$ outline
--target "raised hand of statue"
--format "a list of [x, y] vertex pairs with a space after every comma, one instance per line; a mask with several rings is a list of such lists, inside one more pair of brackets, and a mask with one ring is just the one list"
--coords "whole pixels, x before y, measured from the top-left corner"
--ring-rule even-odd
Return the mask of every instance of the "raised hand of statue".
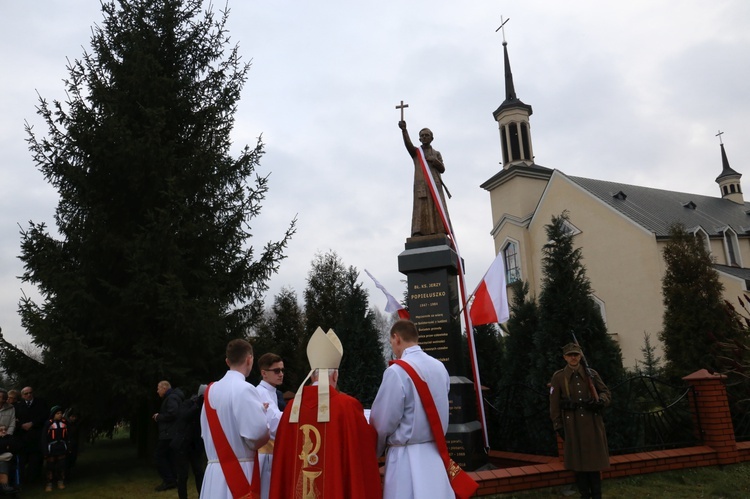
[[406, 130], [406, 122], [404, 120], [400, 120], [398, 124], [399, 128], [403, 130]]

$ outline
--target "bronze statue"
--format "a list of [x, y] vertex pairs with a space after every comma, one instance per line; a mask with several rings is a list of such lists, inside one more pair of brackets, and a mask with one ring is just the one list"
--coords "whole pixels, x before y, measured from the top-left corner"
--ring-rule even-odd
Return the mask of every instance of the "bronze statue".
[[[411, 231], [411, 236], [424, 236], [436, 234], [446, 234], [446, 229], [437, 210], [419, 162], [416, 149], [409, 137], [406, 126], [406, 122], [402, 119], [399, 123], [406, 148], [413, 160], [414, 168], [413, 207]], [[441, 154], [431, 146], [433, 135], [429, 129], [425, 128], [419, 131], [419, 138], [425, 158], [432, 175], [448, 219], [447, 206], [445, 202], [444, 188], [441, 176], [445, 169]]]

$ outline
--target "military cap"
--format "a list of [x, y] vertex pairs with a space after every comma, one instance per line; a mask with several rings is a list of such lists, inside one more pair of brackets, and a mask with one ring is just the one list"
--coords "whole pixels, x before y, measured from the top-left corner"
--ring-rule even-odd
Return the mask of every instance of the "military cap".
[[566, 355], [570, 353], [577, 353], [582, 355], [582, 351], [579, 345], [578, 345], [574, 343], [567, 343], [563, 348], [563, 354]]

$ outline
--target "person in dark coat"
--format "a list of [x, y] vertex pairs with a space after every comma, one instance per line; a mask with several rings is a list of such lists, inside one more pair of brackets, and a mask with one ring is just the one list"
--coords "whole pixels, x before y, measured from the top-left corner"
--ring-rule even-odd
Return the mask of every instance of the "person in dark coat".
[[203, 405], [204, 394], [207, 385], [203, 384], [199, 388], [197, 394], [182, 402], [179, 414], [174, 427], [174, 436], [171, 442], [171, 447], [175, 457], [178, 499], [188, 499], [187, 486], [189, 469], [192, 469], [198, 494], [201, 490], [205, 467], [205, 448], [201, 437], [200, 416]]
[[34, 389], [28, 385], [21, 390], [21, 399], [15, 403], [15, 408], [17, 421], [15, 433], [20, 443], [21, 448], [19, 452], [22, 482], [32, 482], [37, 480], [41, 477], [43, 455], [42, 456], [40, 443], [45, 422], [49, 419], [49, 407], [42, 399], [34, 396]]
[[160, 410], [151, 417], [158, 425], [158, 440], [155, 455], [157, 469], [162, 479], [162, 483], [155, 488], [156, 491], [163, 491], [177, 487], [175, 454], [171, 448], [171, 443], [174, 436], [175, 425], [184, 396], [181, 390], [172, 388], [170, 383], [165, 380], [158, 383], [157, 388], [157, 393], [162, 399]]
[[[581, 362], [583, 352], [577, 344], [570, 343], [563, 347], [563, 356], [567, 364], [564, 368], [554, 373], [550, 383], [550, 414], [554, 429], [564, 441], [564, 463], [566, 469], [574, 471], [581, 498], [590, 499], [601, 499], [601, 471], [609, 468], [609, 458], [607, 441], [602, 413], [603, 409], [610, 404], [611, 398], [609, 390], [596, 371], [590, 369], [586, 370]], [[596, 390], [590, 389], [590, 380]]]
[[80, 439], [80, 415], [78, 409], [75, 407], [69, 407], [62, 416], [67, 422], [68, 435], [69, 439], [68, 446], [68, 453], [66, 457], [65, 468], [65, 478], [68, 483], [71, 479], [72, 469], [74, 468], [77, 461]]

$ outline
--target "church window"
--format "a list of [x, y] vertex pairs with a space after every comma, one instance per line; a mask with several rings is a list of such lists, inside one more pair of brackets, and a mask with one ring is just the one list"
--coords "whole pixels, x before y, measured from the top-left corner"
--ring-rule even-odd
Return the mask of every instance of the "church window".
[[698, 228], [693, 233], [694, 237], [702, 244], [706, 251], [709, 255], [711, 254], [710, 241], [706, 233], [702, 229]]
[[518, 124], [516, 123], [512, 123], [509, 125], [510, 145], [511, 161], [517, 160], [521, 158], [519, 137]]
[[501, 142], [502, 149], [503, 163], [505, 164], [509, 163], [508, 149], [507, 136], [507, 129], [504, 125], [500, 128]]
[[726, 229], [723, 233], [724, 244], [727, 262], [727, 265], [738, 267], [741, 266], [739, 260], [739, 254], [737, 237], [735, 232], [730, 229]]
[[518, 250], [518, 244], [511, 241], [506, 244], [503, 249], [503, 255], [506, 272], [506, 283], [509, 284], [521, 279]]
[[599, 311], [603, 321], [606, 326], [607, 322], [605, 303], [595, 295], [592, 295], [592, 298]]
[[731, 193], [735, 193], [735, 186], [736, 185], [732, 184], [730, 186], [730, 191]]
[[531, 155], [531, 151], [529, 137], [528, 127], [526, 123], [521, 123], [520, 127], [521, 131], [522, 149], [522, 154], [523, 154], [522, 158], [527, 160], [532, 159]]
[[727, 186], [725, 186], [727, 185], [723, 186], [723, 190], [724, 194], [725, 195], [729, 194]]
[[567, 220], [564, 220], [563, 223], [562, 229], [564, 233], [573, 236], [580, 234], [582, 232], [579, 229]]

